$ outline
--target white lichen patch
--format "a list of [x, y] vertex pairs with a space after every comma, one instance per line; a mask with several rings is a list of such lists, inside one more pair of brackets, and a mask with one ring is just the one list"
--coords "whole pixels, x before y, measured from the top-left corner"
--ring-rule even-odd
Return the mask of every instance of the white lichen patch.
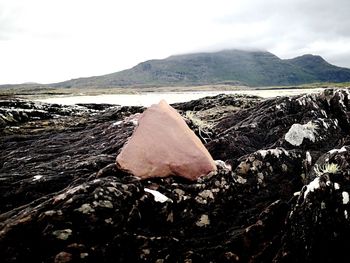
[[340, 189], [340, 185], [338, 183], [334, 183], [334, 189], [336, 190]]
[[329, 124], [325, 122], [325, 120], [321, 118], [316, 119], [321, 123], [322, 123], [322, 126], [326, 129], [328, 129], [329, 128]]
[[185, 193], [182, 189], [177, 188], [173, 191], [180, 197], [182, 196], [186, 194]]
[[222, 177], [221, 179], [220, 186], [218, 186], [222, 189], [227, 189], [225, 190], [229, 189], [230, 186], [225, 179], [225, 178]]
[[150, 249], [142, 249], [142, 251], [145, 255], [149, 255], [150, 253]]
[[54, 197], [54, 202], [56, 202], [66, 199], [67, 196], [66, 193], [61, 193], [63, 194], [60, 194]]
[[273, 155], [277, 157], [278, 158], [283, 154], [287, 156], [289, 155], [288, 151], [287, 151], [283, 148], [277, 148], [273, 149], [263, 150], [258, 150], [257, 153], [259, 153], [263, 159], [268, 155]]
[[264, 179], [264, 175], [261, 173], [259, 173], [258, 172], [257, 177], [258, 184], [262, 184]]
[[217, 175], [218, 171], [216, 170], [214, 171], [212, 171], [207, 174], [204, 175], [197, 179], [197, 182], [201, 183], [207, 180], [208, 180], [214, 176]]
[[176, 194], [178, 198], [177, 199], [178, 201], [185, 200], [187, 197], [186, 198], [185, 193], [182, 189], [176, 188], [174, 191]]
[[170, 212], [167, 217], [166, 221], [169, 222], [173, 223], [174, 221], [174, 216], [173, 212]]
[[108, 191], [113, 193], [114, 192], [118, 190], [114, 187], [107, 187], [107, 189]]
[[95, 184], [96, 184], [100, 182], [102, 180], [98, 179], [95, 179], [91, 182]]
[[66, 240], [71, 236], [72, 232], [72, 230], [70, 229], [64, 229], [62, 230], [57, 230], [52, 233], [57, 239]]
[[287, 172], [288, 170], [288, 166], [287, 165], [283, 163], [281, 166], [283, 172]]
[[346, 108], [345, 104], [344, 103], [344, 98], [345, 98], [343, 93], [339, 92], [337, 92], [339, 96], [339, 103], [342, 107]]
[[80, 253], [80, 258], [82, 259], [86, 259], [84, 258], [88, 257], [89, 254], [87, 253]]
[[316, 130], [318, 129], [318, 126], [311, 121], [303, 125], [299, 124], [293, 124], [289, 130], [285, 135], [285, 140], [290, 143], [290, 144], [295, 146], [299, 146], [303, 143], [304, 139], [308, 139], [313, 142], [315, 142], [315, 139], [317, 134]]
[[105, 222], [105, 223], [109, 224], [113, 224], [113, 222], [112, 218], [108, 218], [104, 220]]
[[107, 200], [99, 200], [98, 202], [96, 201], [93, 202], [93, 205], [96, 207], [111, 208], [113, 208], [113, 205], [111, 201]]
[[348, 204], [349, 202], [349, 193], [345, 191], [343, 191], [342, 194], [342, 200], [343, 204]]
[[317, 177], [305, 187], [307, 187], [307, 188], [305, 192], [304, 193], [304, 200], [309, 193], [310, 192], [314, 192], [314, 190], [319, 188], [320, 186], [320, 184], [319, 177]]
[[107, 195], [103, 197], [106, 198], [108, 200], [112, 201], [114, 199], [110, 196]]
[[204, 214], [203, 214], [196, 223], [197, 226], [200, 227], [204, 227], [210, 224], [210, 221], [208, 215]]
[[264, 158], [265, 158], [267, 154], [267, 150], [259, 150], [258, 152], [264, 160]]
[[54, 203], [62, 200], [66, 199], [68, 195], [72, 195], [81, 190], [83, 190], [85, 192], [88, 187], [84, 184], [82, 185], [80, 185], [75, 187], [71, 189], [70, 189], [64, 193], [58, 195], [54, 197]]
[[220, 181], [216, 180], [214, 183], [216, 187], [220, 187], [221, 184]]
[[305, 98], [304, 97], [300, 97], [302, 98], [299, 98], [296, 100], [300, 106], [305, 106], [306, 104]]
[[261, 168], [263, 163], [261, 163], [263, 162], [259, 160], [255, 160], [252, 162], [252, 166], [251, 170], [257, 170]]
[[342, 148], [338, 149], [333, 149], [327, 152], [331, 155], [335, 153], [340, 153], [347, 152], [347, 149], [343, 146]]
[[85, 192], [88, 187], [89, 186], [84, 185], [81, 185], [77, 186], [71, 189], [66, 192], [68, 194], [74, 194], [79, 191], [82, 190]]
[[125, 118], [124, 120], [126, 123], [130, 123], [134, 125], [135, 126], [139, 125], [138, 124], [138, 122], [142, 114], [141, 113], [137, 113], [132, 115], [131, 115]]
[[86, 203], [84, 204], [79, 208], [77, 209], [76, 210], [84, 214], [88, 214], [96, 211], [91, 207], [91, 205], [87, 203]]
[[43, 213], [47, 216], [52, 216], [56, 214], [56, 211], [52, 210], [48, 210], [50, 211], [46, 211]]
[[220, 192], [220, 189], [218, 188], [213, 188], [211, 189], [212, 193], [216, 193]]
[[122, 121], [118, 121], [114, 123], [113, 122], [112, 127], [118, 126], [124, 122]]
[[155, 190], [147, 189], [149, 188], [144, 188], [144, 191], [150, 193], [154, 196], [154, 200], [157, 202], [163, 203], [169, 200], [170, 201], [172, 202], [172, 200], [166, 196]]
[[231, 165], [225, 163], [224, 161], [220, 160], [215, 160], [214, 163], [215, 161], [215, 165], [223, 168], [227, 170], [232, 171], [232, 169]]
[[214, 199], [214, 196], [211, 190], [204, 190], [198, 194], [199, 195], [195, 197], [196, 202], [197, 202], [201, 204], [207, 204], [209, 198], [210, 199]]
[[237, 176], [237, 177], [236, 181], [240, 184], [245, 184], [247, 181], [248, 180], [240, 176]]
[[249, 162], [253, 162], [255, 160], [255, 156], [251, 155], [253, 156], [249, 156], [248, 159]]
[[111, 201], [107, 200], [102, 200], [99, 202], [101, 207], [109, 208], [113, 208], [113, 205]]
[[289, 217], [290, 219], [293, 215], [294, 211], [291, 211], [289, 215]]
[[204, 190], [197, 195], [205, 199], [214, 199], [214, 195], [213, 195], [212, 191], [208, 190]]
[[121, 196], [122, 194], [122, 192], [115, 187], [109, 186], [111, 187], [107, 187], [107, 190], [111, 193], [112, 193], [116, 196]]
[[41, 175], [35, 175], [34, 177], [33, 175], [33, 180], [31, 181], [35, 181], [39, 180], [44, 176]]
[[207, 200], [197, 196], [196, 195], [195, 199], [197, 203], [205, 205], [207, 204]]
[[311, 155], [309, 151], [307, 151], [306, 154], [306, 158], [307, 164], [311, 165], [312, 163], [312, 159]]

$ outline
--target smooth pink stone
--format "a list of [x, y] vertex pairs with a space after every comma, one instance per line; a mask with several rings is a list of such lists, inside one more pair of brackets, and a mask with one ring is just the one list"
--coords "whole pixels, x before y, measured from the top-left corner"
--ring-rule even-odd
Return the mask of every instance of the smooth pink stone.
[[118, 167], [142, 179], [157, 177], [167, 177], [173, 175], [180, 176], [192, 180], [196, 180], [200, 177], [216, 170], [216, 166], [210, 154], [200, 140], [189, 127], [178, 112], [163, 100], [158, 104], [153, 105], [143, 112], [138, 121], [138, 125], [133, 134], [125, 145], [116, 159]]

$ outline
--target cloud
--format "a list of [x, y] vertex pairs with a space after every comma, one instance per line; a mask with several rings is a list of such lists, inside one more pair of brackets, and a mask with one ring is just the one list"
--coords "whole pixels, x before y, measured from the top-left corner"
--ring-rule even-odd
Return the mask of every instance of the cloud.
[[268, 50], [283, 58], [289, 58], [307, 53], [318, 54], [335, 64], [350, 67], [350, 3], [346, 0], [268, 0], [264, 1], [254, 0], [219, 0], [215, 1], [205, 0], [177, 0], [133, 0], [125, 1], [103, 0], [62, 0], [58, 1], [36, 0], [27, 1], [19, 0], [0, 0], [0, 75], [0, 83], [29, 81], [48, 82], [62, 81], [71, 78], [109, 73], [128, 68], [144, 60], [156, 58], [163, 58], [174, 54], [201, 51], [208, 51], [229, 48], [259, 49]]
[[[250, 45], [254, 45], [280, 53], [280, 55], [289, 57], [297, 55], [306, 50], [313, 52], [323, 51], [330, 54], [332, 49], [337, 47], [337, 42], [342, 41], [346, 45], [350, 44], [349, 40], [350, 36], [350, 3], [345, 0], [341, 0], [329, 1], [325, 0], [313, 1], [291, 0], [283, 1], [245, 1], [242, 5], [240, 9], [235, 9], [229, 14], [219, 17], [216, 22], [232, 28], [241, 25], [245, 30], [246, 34], [238, 34], [236, 39], [240, 41], [246, 40]], [[265, 25], [257, 35], [255, 31], [257, 24]], [[329, 44], [329, 52], [325, 46], [321, 48], [316, 44], [320, 42]], [[221, 41], [227, 43], [235, 41], [229, 38]], [[350, 67], [350, 58], [349, 53], [344, 54], [349, 58], [347, 63]], [[248, 29], [250, 24], [251, 30]], [[343, 52], [339, 49], [338, 52]]]
[[0, 40], [9, 40], [13, 34], [17, 33], [19, 30], [15, 26], [13, 17], [16, 10], [16, 9], [13, 5], [5, 6], [4, 3], [0, 2]]

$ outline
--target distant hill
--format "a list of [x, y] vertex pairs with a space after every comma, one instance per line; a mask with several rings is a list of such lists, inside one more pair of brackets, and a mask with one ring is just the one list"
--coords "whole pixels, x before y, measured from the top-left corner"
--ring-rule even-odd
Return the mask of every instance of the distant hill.
[[171, 56], [165, 59], [157, 60], [151, 60], [143, 62], [130, 69], [125, 70], [107, 75], [75, 79], [49, 85], [56, 87], [73, 87], [77, 88], [92, 87], [102, 88], [132, 86], [183, 86], [213, 84], [236, 84], [252, 86], [264, 86], [295, 85], [316, 82], [343, 82], [350, 81], [350, 69], [338, 67], [330, 64], [321, 57], [312, 55], [305, 55], [291, 59], [282, 60], [270, 52], [258, 51], [224, 50], [224, 51], [209, 53], [199, 53]]
[[321, 82], [345, 82], [349, 81], [350, 75], [350, 69], [338, 67], [331, 64], [326, 61], [320, 56], [311, 55], [307, 54], [309, 55], [304, 55], [293, 59], [285, 60], [284, 61], [288, 62], [303, 69], [306, 72], [317, 77], [317, 80]]

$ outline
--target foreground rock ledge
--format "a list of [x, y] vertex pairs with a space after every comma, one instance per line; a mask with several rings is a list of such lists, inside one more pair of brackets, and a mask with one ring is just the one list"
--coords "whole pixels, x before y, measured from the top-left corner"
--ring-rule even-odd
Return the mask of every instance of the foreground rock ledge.
[[[205, 146], [217, 161], [218, 172], [210, 177], [202, 177], [194, 182], [178, 177], [138, 179], [117, 169], [115, 163], [116, 156], [135, 128], [131, 115], [145, 111], [140, 107], [107, 107], [103, 110], [65, 107], [57, 105], [35, 105], [17, 101], [15, 108], [9, 106], [12, 102], [0, 102], [4, 125], [0, 128], [0, 181], [0, 262], [237, 262], [349, 262], [350, 226], [350, 96], [348, 90], [327, 89], [318, 94], [262, 100], [255, 97], [224, 95], [173, 105], [184, 116], [193, 116], [186, 121], [197, 135], [201, 130], [198, 120], [209, 122]], [[33, 106], [42, 110], [40, 115], [27, 110]]]
[[133, 134], [121, 151], [116, 160], [119, 168], [128, 172], [133, 175], [143, 179], [158, 177], [167, 177], [173, 175], [179, 176], [193, 181], [200, 177], [216, 170], [214, 161], [205, 147], [200, 140], [188, 126], [180, 114], [163, 100], [159, 104], [153, 105], [144, 112], [138, 119], [138, 125]]

